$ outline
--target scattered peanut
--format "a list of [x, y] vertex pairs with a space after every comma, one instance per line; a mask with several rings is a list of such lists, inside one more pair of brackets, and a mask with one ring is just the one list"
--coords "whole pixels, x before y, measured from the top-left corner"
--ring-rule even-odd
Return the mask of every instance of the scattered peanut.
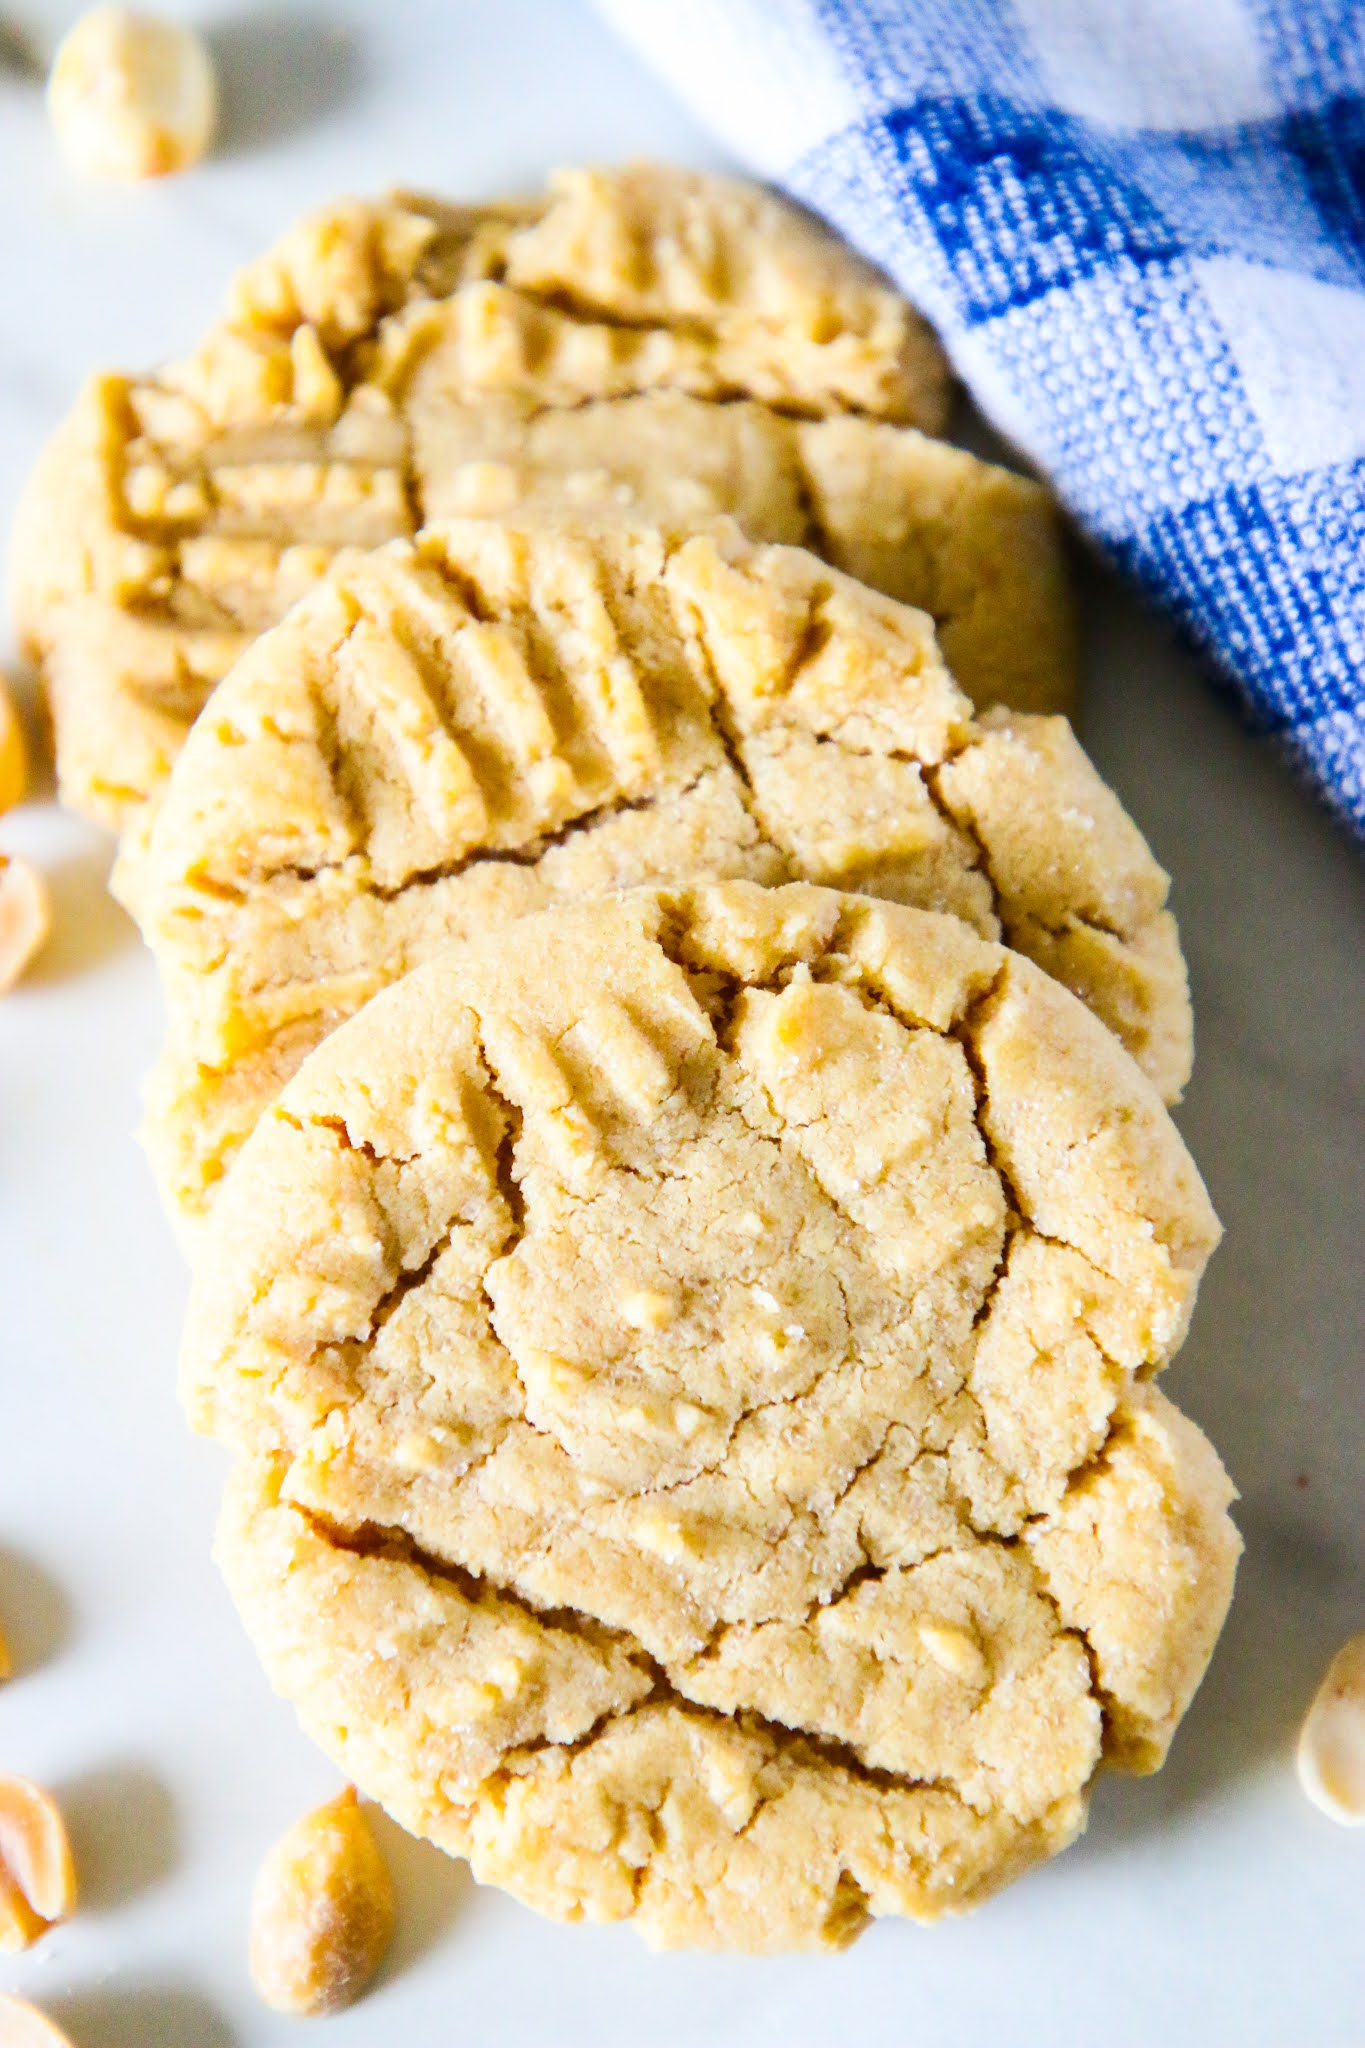
[[28, 774], [27, 753], [21, 724], [4, 678], [0, 675], [0, 813], [7, 811], [22, 801], [27, 786]]
[[0, 855], [0, 996], [7, 992], [16, 984], [48, 936], [51, 923], [50, 899], [42, 875], [28, 861]]
[[250, 1970], [258, 1994], [276, 2011], [303, 2017], [333, 2012], [351, 2002], [367, 1984], [386, 1951], [393, 1930], [394, 1904], [390, 1874], [351, 1787], [339, 1797], [305, 1816], [286, 1833], [266, 1857], [256, 1882], [251, 1909]]
[[0, 1953], [26, 1949], [57, 1923], [69, 1917], [76, 1904], [76, 1878], [65, 1826], [54, 1800], [38, 1786], [22, 1778], [0, 1778]]
[[0, 2048], [72, 2048], [69, 2038], [39, 2010], [25, 2001], [0, 1994]]
[[1297, 1757], [1299, 1780], [1306, 1795], [1322, 1812], [1343, 1825], [1365, 1825], [1365, 1633], [1348, 1640], [1333, 1659], [1305, 1719], [1299, 1739]]
[[211, 59], [203, 41], [189, 26], [113, 5], [96, 7], [77, 21], [58, 48], [48, 83], [48, 109], [60, 148], [74, 170], [96, 178], [137, 180], [180, 171], [198, 161], [209, 148], [217, 119], [217, 90]]

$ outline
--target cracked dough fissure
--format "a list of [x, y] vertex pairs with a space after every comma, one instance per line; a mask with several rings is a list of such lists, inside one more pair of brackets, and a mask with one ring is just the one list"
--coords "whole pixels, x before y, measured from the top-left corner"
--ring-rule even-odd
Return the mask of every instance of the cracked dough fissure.
[[[968, 1903], [1077, 1831], [1102, 1745], [1129, 1764], [1156, 1763], [1212, 1649], [1236, 1558], [1225, 1477], [1204, 1441], [1144, 1380], [1177, 1347], [1216, 1227], [1197, 1176], [1147, 1083], [1070, 996], [954, 920], [803, 887], [731, 885], [647, 894], [526, 922], [501, 943], [457, 949], [379, 998], [313, 1055], [252, 1139], [215, 1215], [187, 1329], [184, 1372], [193, 1415], [247, 1457], [227, 1506], [219, 1555], [271, 1675], [341, 1764], [404, 1820], [549, 1912], [634, 1918], [652, 1941], [776, 1947], [850, 1938], [864, 1910], [930, 1916]], [[1011, 1203], [987, 1154], [987, 1137], [1008, 1167]]]
[[950, 662], [974, 698], [1051, 712], [1072, 703], [1076, 637], [1056, 512], [1040, 486], [915, 431], [943, 426], [947, 369], [920, 320], [857, 258], [812, 223], [749, 186], [637, 164], [612, 173], [558, 173], [544, 198], [521, 208], [450, 209], [432, 201], [344, 202], [302, 223], [235, 281], [228, 314], [190, 358], [150, 378], [97, 377], [40, 462], [17, 521], [12, 577], [21, 635], [45, 668], [65, 799], [140, 838], [189, 724], [228, 665], [312, 585], [340, 546], [373, 546], [447, 515], [593, 517], [620, 511], [684, 522], [732, 512], [757, 539], [813, 544], [841, 568], [935, 615]]
[[[593, 1614], [579, 1609], [544, 1610], [526, 1601], [514, 1586], [498, 1584], [421, 1550], [404, 1531], [368, 1523], [354, 1530], [333, 1525], [317, 1512], [301, 1511], [303, 1519], [319, 1542], [361, 1558], [379, 1556], [410, 1565], [417, 1573], [454, 1584], [471, 1604], [518, 1611], [539, 1630], [565, 1632], [576, 1639], [615, 1645], [650, 1683], [635, 1707], [665, 1704], [681, 1709], [705, 1711], [703, 1704], [682, 1690], [667, 1669], [627, 1635], [604, 1626]], [[774, 1742], [791, 1743], [796, 1754], [807, 1752], [867, 1786], [887, 1789], [930, 1786], [962, 1794], [948, 1782], [906, 1777], [867, 1764], [849, 1744], [778, 1721], [770, 1721], [746, 1708], [745, 1724]], [[518, 1760], [540, 1748], [555, 1747], [568, 1753], [588, 1747], [615, 1715], [607, 1711], [571, 1742], [556, 1744], [544, 1734], [509, 1751], [501, 1768], [514, 1769]], [[880, 1577], [872, 1567], [860, 1567], [822, 1606], [830, 1608], [857, 1584]], [[724, 1634], [726, 1624], [718, 1624], [707, 1649], [714, 1647]]]
[[990, 937], [1000, 932], [1068, 980], [1084, 943], [1082, 990], [1169, 1095], [1187, 1076], [1191, 1038], [1185, 974], [1160, 868], [1063, 723], [995, 712], [977, 721], [943, 665], [927, 618], [854, 584], [799, 550], [755, 547], [728, 524], [690, 535], [620, 525], [568, 534], [530, 525], [464, 520], [339, 566], [289, 620], [259, 641], [220, 688], [186, 748], [137, 871], [140, 917], [165, 977], [173, 1027], [150, 1093], [151, 1151], [173, 1206], [191, 1222], [204, 1211], [251, 1122], [313, 1042], [380, 987], [442, 944], [559, 900], [675, 875], [730, 873], [770, 882], [804, 876], [958, 913]]

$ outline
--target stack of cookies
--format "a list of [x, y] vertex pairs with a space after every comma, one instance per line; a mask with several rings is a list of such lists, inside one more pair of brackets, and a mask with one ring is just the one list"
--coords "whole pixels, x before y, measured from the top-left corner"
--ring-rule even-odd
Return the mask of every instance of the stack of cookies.
[[310, 218], [236, 280], [227, 316], [181, 364], [93, 382], [34, 476], [16, 540], [17, 601], [51, 699], [63, 794], [123, 833], [116, 881], [159, 961], [171, 1021], [148, 1092], [148, 1152], [197, 1272], [182, 1365], [191, 1419], [235, 1452], [218, 1554], [272, 1680], [346, 1772], [400, 1820], [549, 1914], [633, 1921], [651, 1942], [772, 1949], [846, 1943], [872, 1915], [959, 1911], [1076, 1836], [1098, 1766], [1155, 1768], [1202, 1674], [1228, 1602], [1238, 1546], [1218, 1457], [1153, 1383], [1181, 1343], [1218, 1223], [1167, 1111], [1190, 1070], [1189, 994], [1164, 873], [1070, 732], [1075, 637], [1056, 517], [1042, 489], [943, 442], [948, 376], [931, 334], [882, 281], [814, 224], [756, 190], [687, 172], [560, 173], [537, 200], [471, 209], [405, 197]]

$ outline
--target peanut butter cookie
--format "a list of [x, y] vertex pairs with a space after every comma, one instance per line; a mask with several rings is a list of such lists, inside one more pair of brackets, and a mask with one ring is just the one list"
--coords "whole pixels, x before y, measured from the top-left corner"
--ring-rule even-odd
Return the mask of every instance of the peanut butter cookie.
[[947, 917], [820, 889], [733, 883], [639, 893], [533, 917], [494, 940], [452, 949], [379, 996], [310, 1057], [250, 1139], [210, 1223], [187, 1326], [183, 1381], [193, 1420], [237, 1451], [218, 1557], [272, 1680], [349, 1778], [489, 1880], [558, 1918], [631, 1921], [653, 1944], [773, 1949], [846, 1943], [871, 1915], [960, 1912], [1077, 1834], [1097, 1767], [1155, 1768], [1200, 1678], [1224, 1615], [1239, 1546], [1216, 1453], [1150, 1382], [1179, 1346], [1218, 1227], [1199, 1177], [1150, 1083], [1085, 1007], [1031, 964]]
[[142, 824], [209, 689], [245, 647], [315, 581], [339, 546], [378, 545], [442, 514], [535, 506], [550, 514], [621, 508], [670, 519], [733, 512], [758, 539], [810, 544], [842, 568], [932, 612], [961, 683], [978, 700], [1047, 711], [1067, 708], [1074, 678], [1074, 632], [1054, 511], [1040, 487], [924, 437], [945, 420], [947, 370], [924, 324], [869, 268], [814, 223], [755, 188], [691, 172], [639, 165], [612, 172], [561, 172], [528, 203], [463, 208], [411, 197], [339, 204], [304, 221], [235, 280], [227, 314], [189, 358], [148, 377], [110, 374], [94, 379], [38, 466], [17, 522], [12, 577], [20, 631], [46, 676], [65, 800], [119, 828]]
[[799, 549], [755, 546], [730, 521], [687, 534], [617, 523], [594, 530], [471, 519], [426, 529], [417, 539], [346, 559], [231, 671], [188, 739], [135, 872], [139, 918], [164, 974], [172, 1027], [148, 1097], [150, 1152], [174, 1213], [196, 1219], [260, 1111], [325, 1032], [437, 947], [551, 903], [672, 876], [808, 879], [947, 911], [1037, 957], [1113, 1026], [1166, 1094], [1177, 1094], [1189, 1070], [1191, 1029], [1184, 967], [1161, 869], [1062, 721], [997, 711], [978, 722], [943, 662], [929, 617], [879, 596]]

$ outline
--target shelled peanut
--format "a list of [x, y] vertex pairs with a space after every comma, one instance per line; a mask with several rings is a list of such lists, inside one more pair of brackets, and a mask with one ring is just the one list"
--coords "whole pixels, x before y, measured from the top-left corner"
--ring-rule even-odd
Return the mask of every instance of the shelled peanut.
[[45, 1790], [25, 1778], [0, 1778], [0, 1952], [13, 1952], [29, 1947], [57, 1923], [69, 1917], [76, 1904], [76, 1876], [65, 1825], [55, 1801]]
[[394, 1897], [388, 1869], [352, 1788], [300, 1819], [276, 1844], [262, 1865], [253, 1896], [250, 1935], [250, 1972], [259, 1995], [275, 2010], [299, 2017], [335, 2012], [355, 1999], [373, 1975], [387, 1949], [394, 1923]]

